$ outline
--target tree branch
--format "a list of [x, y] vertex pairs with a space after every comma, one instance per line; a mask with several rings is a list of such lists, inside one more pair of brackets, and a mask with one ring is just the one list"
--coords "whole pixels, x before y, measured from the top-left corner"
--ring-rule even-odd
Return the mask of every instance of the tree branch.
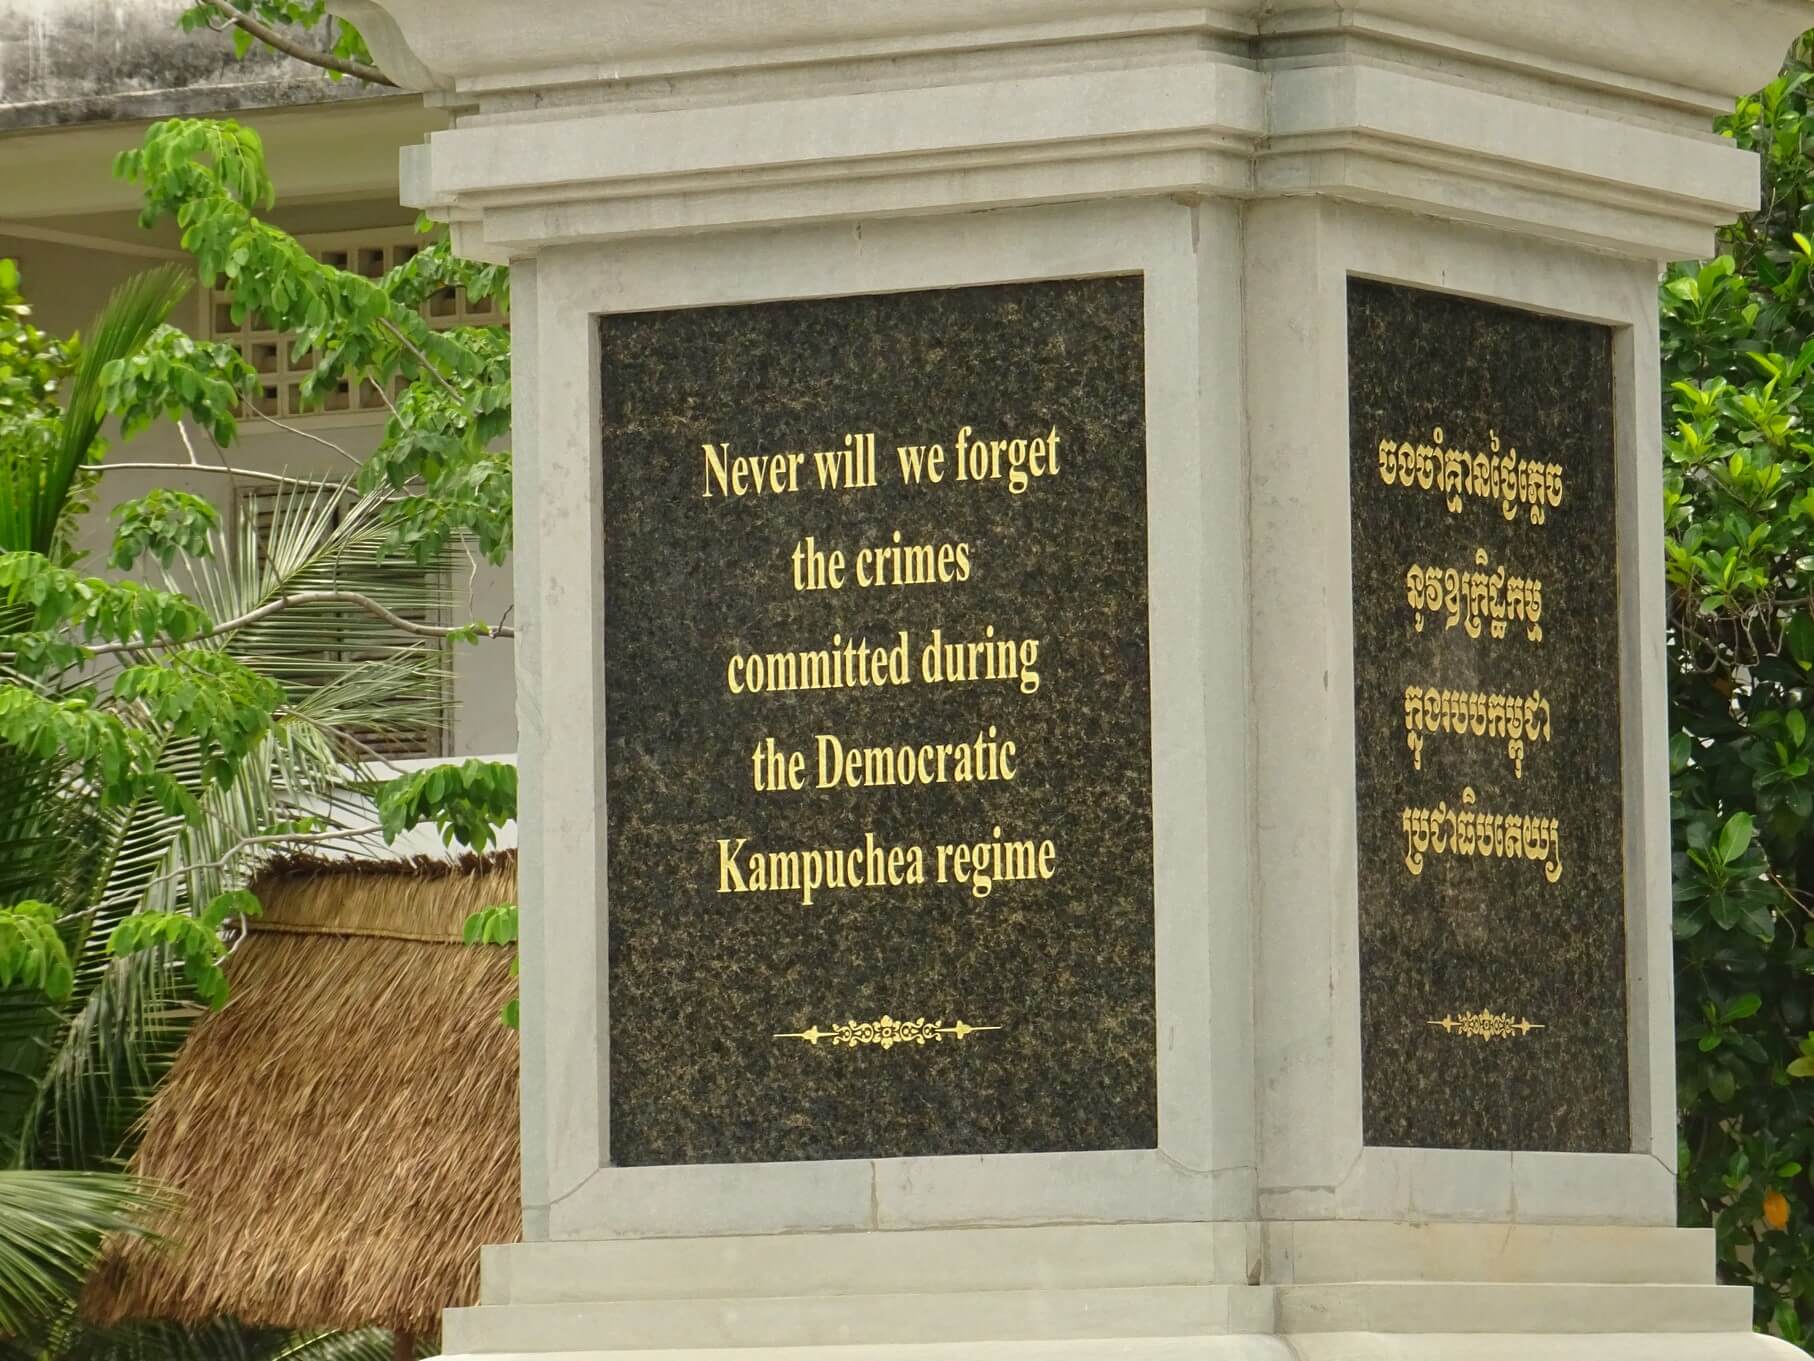
[[266, 413], [253, 404], [248, 409], [256, 417], [290, 434], [298, 436], [324, 446], [356, 467], [361, 467], [360, 461], [340, 446], [320, 436], [289, 423], [275, 418]]
[[[184, 639], [155, 642], [108, 642], [84, 649], [90, 658], [144, 649], [161, 649], [185, 646], [249, 626], [289, 608], [306, 605], [339, 603], [353, 605], [402, 631], [425, 638], [444, 639], [467, 631], [469, 627], [428, 625], [402, 617], [367, 595], [345, 590], [310, 590], [286, 594], [236, 618], [216, 624], [207, 630]], [[480, 635], [489, 638], [515, 638], [514, 630], [500, 624], [481, 628]], [[19, 655], [15, 652], [0, 652], [0, 662], [15, 661]]]
[[[470, 414], [466, 398], [402, 329], [388, 317], [379, 317], [380, 323], [393, 334], [445, 389], [462, 409]], [[392, 406], [393, 415], [396, 409]]]
[[297, 41], [247, 14], [225, 10], [217, 4], [214, 11], [229, 24], [239, 28], [264, 44], [288, 56], [325, 70], [354, 77], [372, 84], [398, 88], [397, 84], [375, 66], [339, 57]]
[[218, 468], [199, 463], [161, 462], [105, 462], [94, 466], [94, 471], [101, 473], [123, 470], [167, 470], [193, 473], [216, 474], [293, 486], [316, 488], [336, 486], [340, 482], [332, 479], [303, 479], [248, 469], [223, 466]]
[[[341, 603], [354, 605], [402, 631], [426, 638], [446, 638], [464, 631], [461, 627], [429, 625], [407, 619], [395, 613], [372, 598], [361, 593], [343, 590], [312, 590], [286, 594], [236, 619], [217, 625], [202, 638], [244, 627], [294, 606], [313, 604]], [[482, 630], [484, 636], [496, 638], [514, 638], [514, 631], [499, 624]]]

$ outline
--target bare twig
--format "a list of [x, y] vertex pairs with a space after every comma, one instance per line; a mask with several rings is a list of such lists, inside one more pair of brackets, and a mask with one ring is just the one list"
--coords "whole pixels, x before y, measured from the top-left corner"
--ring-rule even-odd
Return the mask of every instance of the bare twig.
[[295, 486], [315, 488], [339, 485], [337, 481], [321, 479], [303, 479], [248, 469], [224, 466], [217, 468], [201, 463], [161, 462], [132, 462], [128, 463], [106, 462], [96, 466], [96, 471], [103, 473], [124, 470], [143, 470], [176, 471], [215, 474]]
[[179, 418], [175, 423], [180, 437], [189, 457], [190, 466], [201, 467], [201, 461], [197, 455], [189, 434], [186, 420]]
[[473, 551], [469, 536], [462, 535], [459, 541], [461, 547], [469, 561], [469, 573], [467, 587], [467, 608], [470, 612], [474, 609], [476, 594], [476, 578], [480, 565], [478, 557]]
[[329, 440], [288, 423], [277, 419], [253, 405], [249, 408], [254, 415], [272, 425], [291, 434], [304, 438], [327, 448], [356, 467], [362, 466], [359, 460], [343, 448]]
[[368, 83], [397, 88], [397, 84], [375, 66], [336, 56], [290, 38], [279, 31], [244, 13], [226, 11], [217, 4], [214, 9], [222, 22], [210, 22], [210, 27], [223, 32], [229, 27], [237, 27], [279, 52], [325, 70], [355, 77]]
[[[368, 759], [360, 764], [367, 766], [379, 765], [394, 771], [401, 771], [402, 768], [393, 757], [362, 740], [349, 731], [340, 729], [331, 729], [334, 740], [354, 747]], [[317, 729], [323, 726], [316, 724]]]
[[1814, 916], [1814, 909], [1810, 908], [1809, 899], [1780, 878], [1774, 870], [1766, 868], [1764, 877], [1780, 891], [1786, 899], [1806, 915]]
[[380, 318], [381, 322], [432, 375], [462, 407], [466, 408], [466, 398], [401, 328], [387, 318]]

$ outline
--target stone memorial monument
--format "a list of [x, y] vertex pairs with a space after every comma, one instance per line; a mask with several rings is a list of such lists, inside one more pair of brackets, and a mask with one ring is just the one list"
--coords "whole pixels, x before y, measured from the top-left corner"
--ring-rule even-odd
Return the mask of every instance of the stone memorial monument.
[[1790, 1354], [1751, 1330], [1750, 1293], [1714, 1284], [1711, 1235], [1675, 1225], [1674, 1133], [1656, 283], [1659, 261], [1708, 253], [1714, 228], [1756, 203], [1756, 164], [1708, 129], [1814, 19], [1805, 0], [983, 0], [340, 0], [392, 74], [450, 108], [455, 124], [406, 156], [409, 201], [450, 222], [461, 253], [512, 265], [516, 367], [525, 1241], [485, 1254], [481, 1305], [447, 1315], [446, 1353], [773, 1358], [1233, 1358], [1665, 1361]]

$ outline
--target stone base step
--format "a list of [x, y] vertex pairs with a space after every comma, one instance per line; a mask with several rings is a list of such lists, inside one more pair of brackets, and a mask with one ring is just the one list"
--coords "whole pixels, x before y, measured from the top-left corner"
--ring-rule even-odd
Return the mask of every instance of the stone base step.
[[1708, 1285], [1501, 1284], [1460, 1283], [1352, 1282], [1276, 1287], [1276, 1326], [1278, 1333], [1373, 1332], [1392, 1334], [1467, 1333], [1713, 1333], [1749, 1331], [1752, 1317], [1752, 1292], [1747, 1288]]
[[1283, 1285], [1363, 1281], [1706, 1285], [1715, 1279], [1715, 1243], [1712, 1229], [1526, 1224], [1504, 1225], [1346, 1221], [1285, 1221], [1262, 1225], [1264, 1260], [1261, 1281]]
[[996, 1291], [1251, 1282], [1258, 1273], [1260, 1237], [1256, 1224], [1194, 1223], [932, 1230], [523, 1243], [483, 1248], [480, 1303], [513, 1305], [669, 1298], [802, 1296], [933, 1292]]
[[1713, 1280], [1714, 1245], [1710, 1230], [1535, 1225], [1409, 1224], [1331, 1221], [1269, 1224], [1199, 1222], [542, 1242], [484, 1248], [480, 1304], [519, 1305], [710, 1297], [719, 1298], [869, 1294], [883, 1284], [892, 1294], [1214, 1284], [1312, 1284], [1360, 1280], [1699, 1285]]
[[448, 1353], [537, 1353], [615, 1349], [819, 1346], [1185, 1336], [1270, 1332], [1273, 1324], [1273, 1291], [1267, 1287], [1216, 1285], [1163, 1285], [1126, 1288], [674, 1299], [451, 1309], [443, 1314], [443, 1346]]
[[[661, 1361], [1805, 1361], [1805, 1354], [1781, 1340], [1746, 1331], [1737, 1333], [1651, 1334], [1436, 1334], [1393, 1336], [1375, 1333], [1327, 1333], [1288, 1337], [1248, 1335], [1048, 1341], [1016, 1341], [838, 1346], [684, 1349], [661, 1352]], [[647, 1350], [592, 1350], [568, 1354], [562, 1361], [651, 1361]], [[442, 1361], [550, 1361], [544, 1353], [489, 1353], [484, 1356], [449, 1354]]]
[[1750, 1326], [1751, 1293], [1743, 1288], [1714, 1286], [1481, 1284], [1361, 1282], [1335, 1285], [1259, 1286], [1191, 1285], [1005, 1291], [632, 1300], [448, 1310], [444, 1317], [444, 1344], [449, 1352], [478, 1354], [729, 1347], [784, 1347], [1213, 1336], [1235, 1333], [1534, 1334], [1744, 1333]]

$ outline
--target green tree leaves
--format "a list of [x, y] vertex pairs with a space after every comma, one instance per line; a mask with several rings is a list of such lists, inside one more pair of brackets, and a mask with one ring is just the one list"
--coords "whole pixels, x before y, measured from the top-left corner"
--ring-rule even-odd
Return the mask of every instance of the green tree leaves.
[[175, 737], [194, 741], [205, 778], [222, 787], [228, 786], [256, 742], [269, 730], [275, 711], [286, 699], [284, 687], [223, 652], [192, 648], [154, 661], [124, 668], [114, 685], [115, 698], [143, 705], [153, 720]]
[[141, 774], [155, 758], [155, 742], [140, 730], [129, 726], [117, 714], [97, 707], [92, 690], [81, 690], [58, 696], [43, 695], [25, 686], [0, 686], [0, 745], [41, 761], [53, 761], [73, 767], [89, 790], [102, 799], [130, 799], [138, 793]]
[[[225, 997], [223, 922], [253, 910], [242, 889], [266, 857], [289, 843], [365, 833], [336, 812], [361, 740], [422, 719], [422, 694], [438, 694], [444, 665], [437, 630], [418, 637], [377, 621], [421, 610], [421, 575], [378, 570], [390, 500], [292, 481], [268, 512], [268, 535], [224, 534], [216, 507], [190, 492], [158, 491], [117, 508], [114, 567], [132, 571], [148, 558], [169, 569], [162, 587], [80, 573], [62, 535], [101, 454], [97, 433], [108, 410], [130, 423], [177, 417], [228, 437], [245, 377], [243, 362], [162, 326], [163, 316], [188, 284], [179, 271], [156, 271], [116, 294], [85, 348], [55, 344], [29, 328], [22, 300], [0, 314], [11, 412], [0, 414], [0, 966], [0, 1156], [72, 1166], [110, 1165], [129, 1144], [135, 1119], [196, 1002], [217, 1006]], [[165, 147], [170, 174], [221, 198], [257, 197], [256, 141], [205, 129], [201, 143], [240, 163], [224, 177], [183, 172]]]
[[1697, 936], [1710, 922], [1723, 931], [1742, 929], [1764, 942], [1773, 938], [1780, 895], [1764, 876], [1768, 866], [1761, 851], [1752, 846], [1752, 819], [1748, 813], [1734, 814], [1716, 836], [1707, 820], [1696, 819], [1685, 830], [1686, 847], [1676, 865], [1675, 934], [1679, 940]]
[[257, 395], [258, 374], [237, 350], [222, 342], [198, 341], [172, 326], [160, 327], [139, 351], [112, 361], [101, 372], [101, 398], [107, 409], [119, 416], [123, 437], [130, 438], [161, 418], [191, 418], [220, 445], [230, 445], [236, 437], [241, 401]]
[[[435, 766], [392, 781], [378, 789], [378, 806], [387, 842], [413, 827], [432, 821], [448, 845], [458, 841], [481, 853], [494, 842], [499, 828], [517, 815], [517, 772], [514, 763], [469, 760], [462, 763]], [[518, 937], [519, 914], [516, 903], [492, 905], [470, 915], [463, 924], [462, 937], [464, 944], [512, 946], [511, 975], [517, 977], [519, 961], [514, 950]], [[519, 1023], [519, 999], [512, 995], [501, 1008], [500, 1020], [514, 1029]]]
[[21, 292], [21, 277], [15, 261], [0, 257], [0, 429], [6, 421], [34, 417], [54, 402], [57, 393], [73, 372], [74, 362], [73, 346], [43, 332], [30, 321], [31, 309]]
[[494, 842], [498, 827], [516, 816], [517, 774], [514, 763], [469, 759], [462, 763], [437, 765], [393, 780], [379, 788], [377, 802], [385, 839], [392, 842], [402, 833], [424, 823], [434, 823], [447, 845], [458, 841], [481, 853]]
[[1724, 131], [1765, 158], [1766, 209], [1725, 233], [1728, 253], [1709, 263], [1674, 266], [1659, 290], [1664, 388], [1666, 564], [1670, 633], [1678, 1097], [1681, 1113], [1680, 1192], [1683, 1221], [1716, 1229], [1722, 1278], [1755, 1287], [1757, 1323], [1801, 1344], [1814, 1332], [1814, 1189], [1805, 1170], [1814, 1159], [1814, 811], [1814, 435], [1814, 297], [1808, 221], [1814, 208], [1808, 71], [1797, 61], [1765, 91], [1741, 103]]
[[117, 177], [142, 182], [146, 189], [139, 223], [150, 228], [164, 215], [175, 215], [182, 222], [186, 205], [217, 191], [245, 209], [268, 208], [275, 202], [276, 191], [266, 171], [261, 140], [254, 131], [229, 120], [178, 118], [155, 124], [139, 147], [122, 151], [115, 159], [112, 170]]
[[258, 915], [262, 907], [251, 891], [240, 889], [219, 894], [200, 911], [153, 910], [136, 913], [117, 923], [108, 940], [108, 950], [118, 957], [153, 950], [166, 950], [179, 961], [197, 997], [213, 1009], [219, 1009], [228, 999], [228, 982], [221, 965], [228, 951], [220, 932], [229, 918]]
[[[273, 197], [257, 136], [228, 122], [177, 120], [157, 125], [118, 165], [144, 187], [146, 220], [173, 214], [203, 276], [313, 353], [311, 395], [346, 380], [396, 394], [392, 460], [366, 477], [367, 493], [259, 472], [284, 493], [226, 533], [216, 506], [189, 491], [158, 490], [115, 508], [114, 571], [152, 572], [159, 585], [83, 574], [69, 530], [101, 468], [103, 421], [117, 416], [126, 435], [164, 419], [225, 447], [234, 440], [256, 376], [231, 347], [192, 339], [163, 321], [193, 281], [184, 269], [150, 270], [118, 291], [81, 346], [33, 327], [15, 266], [0, 260], [0, 1158], [23, 1167], [114, 1168], [131, 1149], [140, 1114], [192, 1016], [227, 999], [228, 921], [258, 911], [245, 885], [275, 851], [372, 834], [343, 815], [351, 770], [387, 735], [440, 722], [446, 628], [425, 623], [441, 598], [420, 573], [385, 571], [385, 548], [430, 560], [466, 536], [494, 558], [508, 548], [509, 455], [490, 447], [509, 427], [508, 336], [433, 330], [420, 313], [424, 297], [453, 283], [502, 295], [503, 271], [463, 265], [433, 246], [382, 281], [331, 268], [255, 216]], [[126, 1179], [72, 1180], [0, 1172], [0, 1333], [32, 1314], [63, 1327], [100, 1233], [129, 1228], [150, 1202]], [[397, 802], [392, 818], [429, 820], [483, 848], [494, 820], [515, 811], [513, 768], [428, 777]], [[234, 3], [238, 13], [311, 7]]]
[[[120, 155], [115, 170], [142, 186], [146, 222], [174, 215], [203, 280], [227, 292], [235, 322], [255, 312], [267, 327], [291, 334], [296, 355], [314, 356], [299, 393], [304, 405], [318, 403], [343, 383], [363, 383], [388, 393], [401, 385], [381, 446], [361, 471], [359, 487], [396, 493], [388, 518], [391, 549], [425, 563], [457, 542], [469, 543], [492, 563], [504, 560], [512, 535], [509, 454], [494, 447], [511, 429], [509, 333], [501, 327], [433, 328], [421, 310], [437, 291], [459, 288], [471, 302], [490, 298], [507, 305], [509, 276], [504, 268], [457, 259], [446, 242], [425, 240], [422, 249], [377, 281], [316, 260], [289, 235], [259, 220], [255, 211], [271, 201], [259, 139], [229, 122], [173, 119], [151, 125], [140, 148]], [[154, 337], [141, 354], [106, 369], [106, 393], [130, 433], [158, 413], [189, 416], [223, 443], [232, 438], [237, 400], [255, 385], [249, 369], [223, 346], [202, 345], [167, 330]]]
[[[212, 625], [208, 615], [186, 597], [148, 587], [134, 581], [113, 581], [80, 575], [32, 552], [0, 552], [0, 607], [16, 607], [22, 627], [16, 632], [0, 632], [8, 649], [14, 651], [28, 634], [53, 632], [83, 641], [136, 641], [150, 646], [162, 641], [181, 641], [206, 633]], [[128, 503], [126, 518], [136, 514]]]
[[212, 536], [221, 528], [219, 511], [210, 503], [193, 493], [159, 488], [141, 497], [118, 503], [110, 513], [117, 526], [109, 563], [118, 571], [131, 571], [147, 552], [167, 569], [179, 554], [193, 558], [204, 558], [212, 553]]
[[[493, 945], [514, 947], [518, 941], [519, 913], [516, 903], [491, 905], [470, 915], [463, 924], [462, 939], [466, 945]], [[501, 1008], [500, 1019], [506, 1026], [517, 1029], [520, 1019], [519, 999], [512, 995]], [[519, 961], [513, 949], [510, 971], [512, 977], [517, 977]]]
[[74, 984], [73, 967], [58, 928], [58, 913], [51, 905], [30, 899], [0, 908], [0, 988], [20, 987], [39, 991], [53, 1002], [67, 1001]]

